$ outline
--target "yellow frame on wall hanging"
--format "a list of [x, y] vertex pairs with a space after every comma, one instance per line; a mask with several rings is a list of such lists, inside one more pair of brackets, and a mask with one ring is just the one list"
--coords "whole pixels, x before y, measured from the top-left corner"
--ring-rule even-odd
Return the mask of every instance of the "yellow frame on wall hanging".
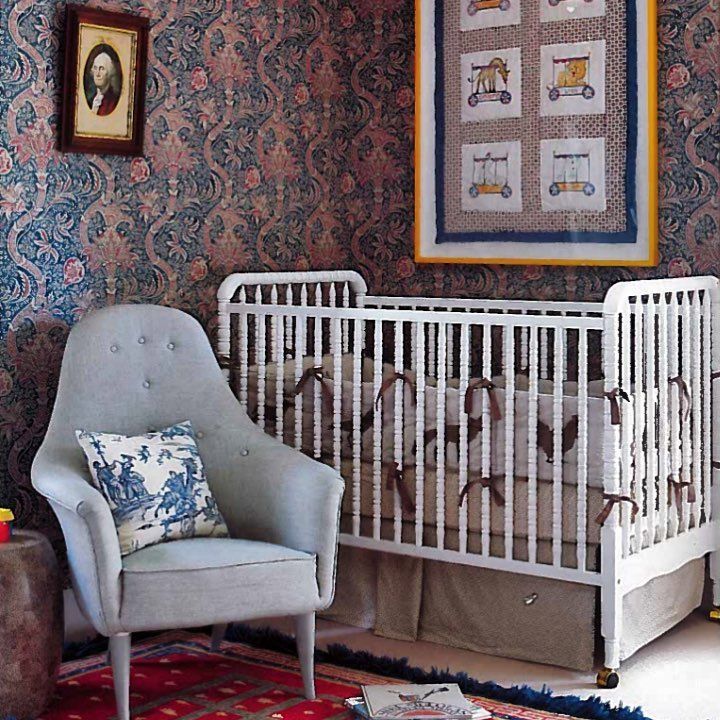
[[[451, 232], [438, 242], [436, 151], [436, 112], [442, 112], [444, 107], [436, 108], [436, 42], [435, 21], [438, 2], [446, 8], [457, 6], [459, 0], [415, 0], [415, 219], [414, 238], [416, 263], [467, 263], [530, 265], [655, 266], [658, 262], [658, 172], [656, 0], [625, 0], [628, 9], [634, 13], [636, 40], [633, 55], [637, 61], [635, 68], [637, 87], [637, 120], [632, 130], [636, 135], [634, 210], [632, 216], [637, 222], [635, 242], [614, 242], [589, 241], [577, 233], [578, 241], [549, 242], [517, 241], [505, 232], [499, 241], [488, 239], [493, 232], [478, 232], [481, 240], [473, 241], [465, 234], [462, 241], [453, 241]], [[512, 0], [521, 3], [521, 11], [540, 0]]]

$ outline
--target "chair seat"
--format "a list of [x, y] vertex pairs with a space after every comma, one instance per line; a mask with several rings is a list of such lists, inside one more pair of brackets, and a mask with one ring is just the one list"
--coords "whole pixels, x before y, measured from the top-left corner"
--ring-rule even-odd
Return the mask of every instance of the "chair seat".
[[123, 558], [121, 623], [126, 632], [205, 625], [279, 615], [301, 614], [318, 601], [315, 555], [268, 543], [242, 539], [220, 538], [195, 538], [168, 542], [148, 547]]

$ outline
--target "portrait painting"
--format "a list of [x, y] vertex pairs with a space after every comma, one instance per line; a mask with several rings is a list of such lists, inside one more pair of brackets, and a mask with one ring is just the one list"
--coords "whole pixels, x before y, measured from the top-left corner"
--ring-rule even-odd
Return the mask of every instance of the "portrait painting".
[[148, 25], [147, 18], [128, 14], [114, 13], [70, 5], [67, 10], [65, 85], [63, 95], [63, 123], [61, 145], [62, 151], [96, 152], [134, 155], [142, 153], [144, 100]]

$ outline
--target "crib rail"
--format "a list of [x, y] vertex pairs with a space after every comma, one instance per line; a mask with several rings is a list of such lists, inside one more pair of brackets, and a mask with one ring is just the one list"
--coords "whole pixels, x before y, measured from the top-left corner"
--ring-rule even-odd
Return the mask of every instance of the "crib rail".
[[[231, 385], [250, 416], [270, 434], [337, 469], [347, 481], [341, 542], [368, 548], [600, 585], [600, 575], [615, 579], [619, 563], [650, 555], [661, 546], [672, 556], [670, 541], [686, 536], [706, 545], [716, 528], [711, 442], [713, 413], [720, 411], [712, 394], [712, 378], [720, 369], [711, 337], [717, 330], [717, 284], [713, 278], [625, 283], [613, 287], [603, 306], [592, 303], [550, 303], [367, 296], [364, 281], [355, 273], [234, 274], [221, 286], [219, 347]], [[688, 555], [685, 545], [676, 562]]]

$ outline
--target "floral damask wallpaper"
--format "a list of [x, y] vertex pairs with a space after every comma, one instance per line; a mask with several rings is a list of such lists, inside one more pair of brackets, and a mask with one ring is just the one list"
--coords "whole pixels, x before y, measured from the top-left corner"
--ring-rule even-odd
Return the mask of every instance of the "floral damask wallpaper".
[[611, 269], [417, 265], [413, 261], [413, 0], [94, 0], [94, 6], [143, 12], [151, 17], [145, 157], [134, 159], [58, 153], [56, 144], [62, 61], [63, 1], [11, 0], [0, 3], [0, 502], [15, 509], [21, 524], [45, 529], [56, 542], [60, 536], [48, 510], [29, 486], [29, 467], [50, 415], [64, 342], [70, 327], [89, 309], [120, 301], [171, 304], [199, 316], [212, 335], [215, 290], [224, 274], [241, 269], [356, 268], [367, 278], [372, 291], [469, 296], [600, 299], [612, 281], [642, 275], [720, 272], [719, 131], [720, 5], [717, 0], [660, 0], [661, 266], [646, 272]]

